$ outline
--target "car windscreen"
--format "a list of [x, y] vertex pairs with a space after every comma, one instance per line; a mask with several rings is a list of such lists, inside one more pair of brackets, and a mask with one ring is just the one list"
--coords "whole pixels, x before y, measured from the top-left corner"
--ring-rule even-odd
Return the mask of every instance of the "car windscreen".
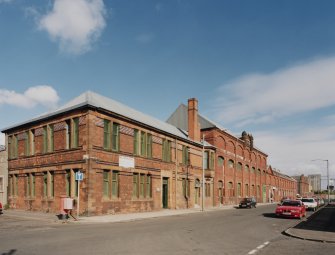
[[302, 202], [310, 202], [310, 203], [314, 202], [313, 199], [302, 199]]
[[284, 206], [300, 206], [300, 203], [295, 201], [285, 201], [281, 204]]

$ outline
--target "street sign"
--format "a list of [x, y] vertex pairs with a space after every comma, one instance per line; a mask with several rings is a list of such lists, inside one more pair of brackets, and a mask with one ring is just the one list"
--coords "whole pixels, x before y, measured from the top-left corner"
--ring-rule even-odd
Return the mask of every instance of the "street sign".
[[83, 179], [83, 173], [79, 171], [75, 173], [75, 180], [78, 181], [82, 181]]

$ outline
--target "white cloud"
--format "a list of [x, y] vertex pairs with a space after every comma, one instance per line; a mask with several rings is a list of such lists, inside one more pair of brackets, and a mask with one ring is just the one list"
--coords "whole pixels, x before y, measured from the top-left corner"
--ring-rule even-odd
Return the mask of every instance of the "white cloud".
[[82, 54], [90, 50], [92, 45], [100, 36], [106, 24], [105, 20], [106, 10], [102, 0], [55, 0], [52, 10], [45, 15], [41, 17], [38, 23], [40, 29], [47, 31], [51, 38], [55, 41], [59, 42], [61, 51], [68, 53], [77, 55]]
[[250, 74], [222, 86], [217, 99], [218, 119], [227, 122], [239, 122], [244, 125], [248, 124], [267, 123], [275, 120], [281, 117], [318, 109], [335, 104], [335, 58], [321, 59], [302, 64], [268, 74]]
[[49, 108], [53, 108], [57, 105], [59, 98], [57, 93], [51, 86], [43, 85], [31, 87], [26, 90], [23, 94], [18, 93], [14, 91], [5, 89], [0, 89], [0, 105], [4, 104], [13, 105], [18, 107], [27, 108], [32, 108], [39, 104], [45, 106]]

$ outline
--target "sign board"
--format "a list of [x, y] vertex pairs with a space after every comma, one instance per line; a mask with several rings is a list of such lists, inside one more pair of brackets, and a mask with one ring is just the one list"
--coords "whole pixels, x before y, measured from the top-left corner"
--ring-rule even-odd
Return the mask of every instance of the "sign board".
[[83, 179], [83, 173], [79, 171], [75, 173], [75, 180], [78, 181], [82, 181]]
[[129, 168], [135, 168], [135, 162], [134, 158], [130, 157], [123, 156], [119, 156], [119, 165], [120, 167]]

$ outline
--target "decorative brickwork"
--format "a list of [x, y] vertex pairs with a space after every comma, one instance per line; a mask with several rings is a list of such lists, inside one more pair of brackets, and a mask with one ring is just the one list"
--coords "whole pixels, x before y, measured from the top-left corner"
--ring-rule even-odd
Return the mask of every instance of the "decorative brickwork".
[[134, 129], [132, 128], [126, 127], [128, 126], [121, 125], [120, 128], [120, 133], [125, 134], [130, 136], [134, 136]]

